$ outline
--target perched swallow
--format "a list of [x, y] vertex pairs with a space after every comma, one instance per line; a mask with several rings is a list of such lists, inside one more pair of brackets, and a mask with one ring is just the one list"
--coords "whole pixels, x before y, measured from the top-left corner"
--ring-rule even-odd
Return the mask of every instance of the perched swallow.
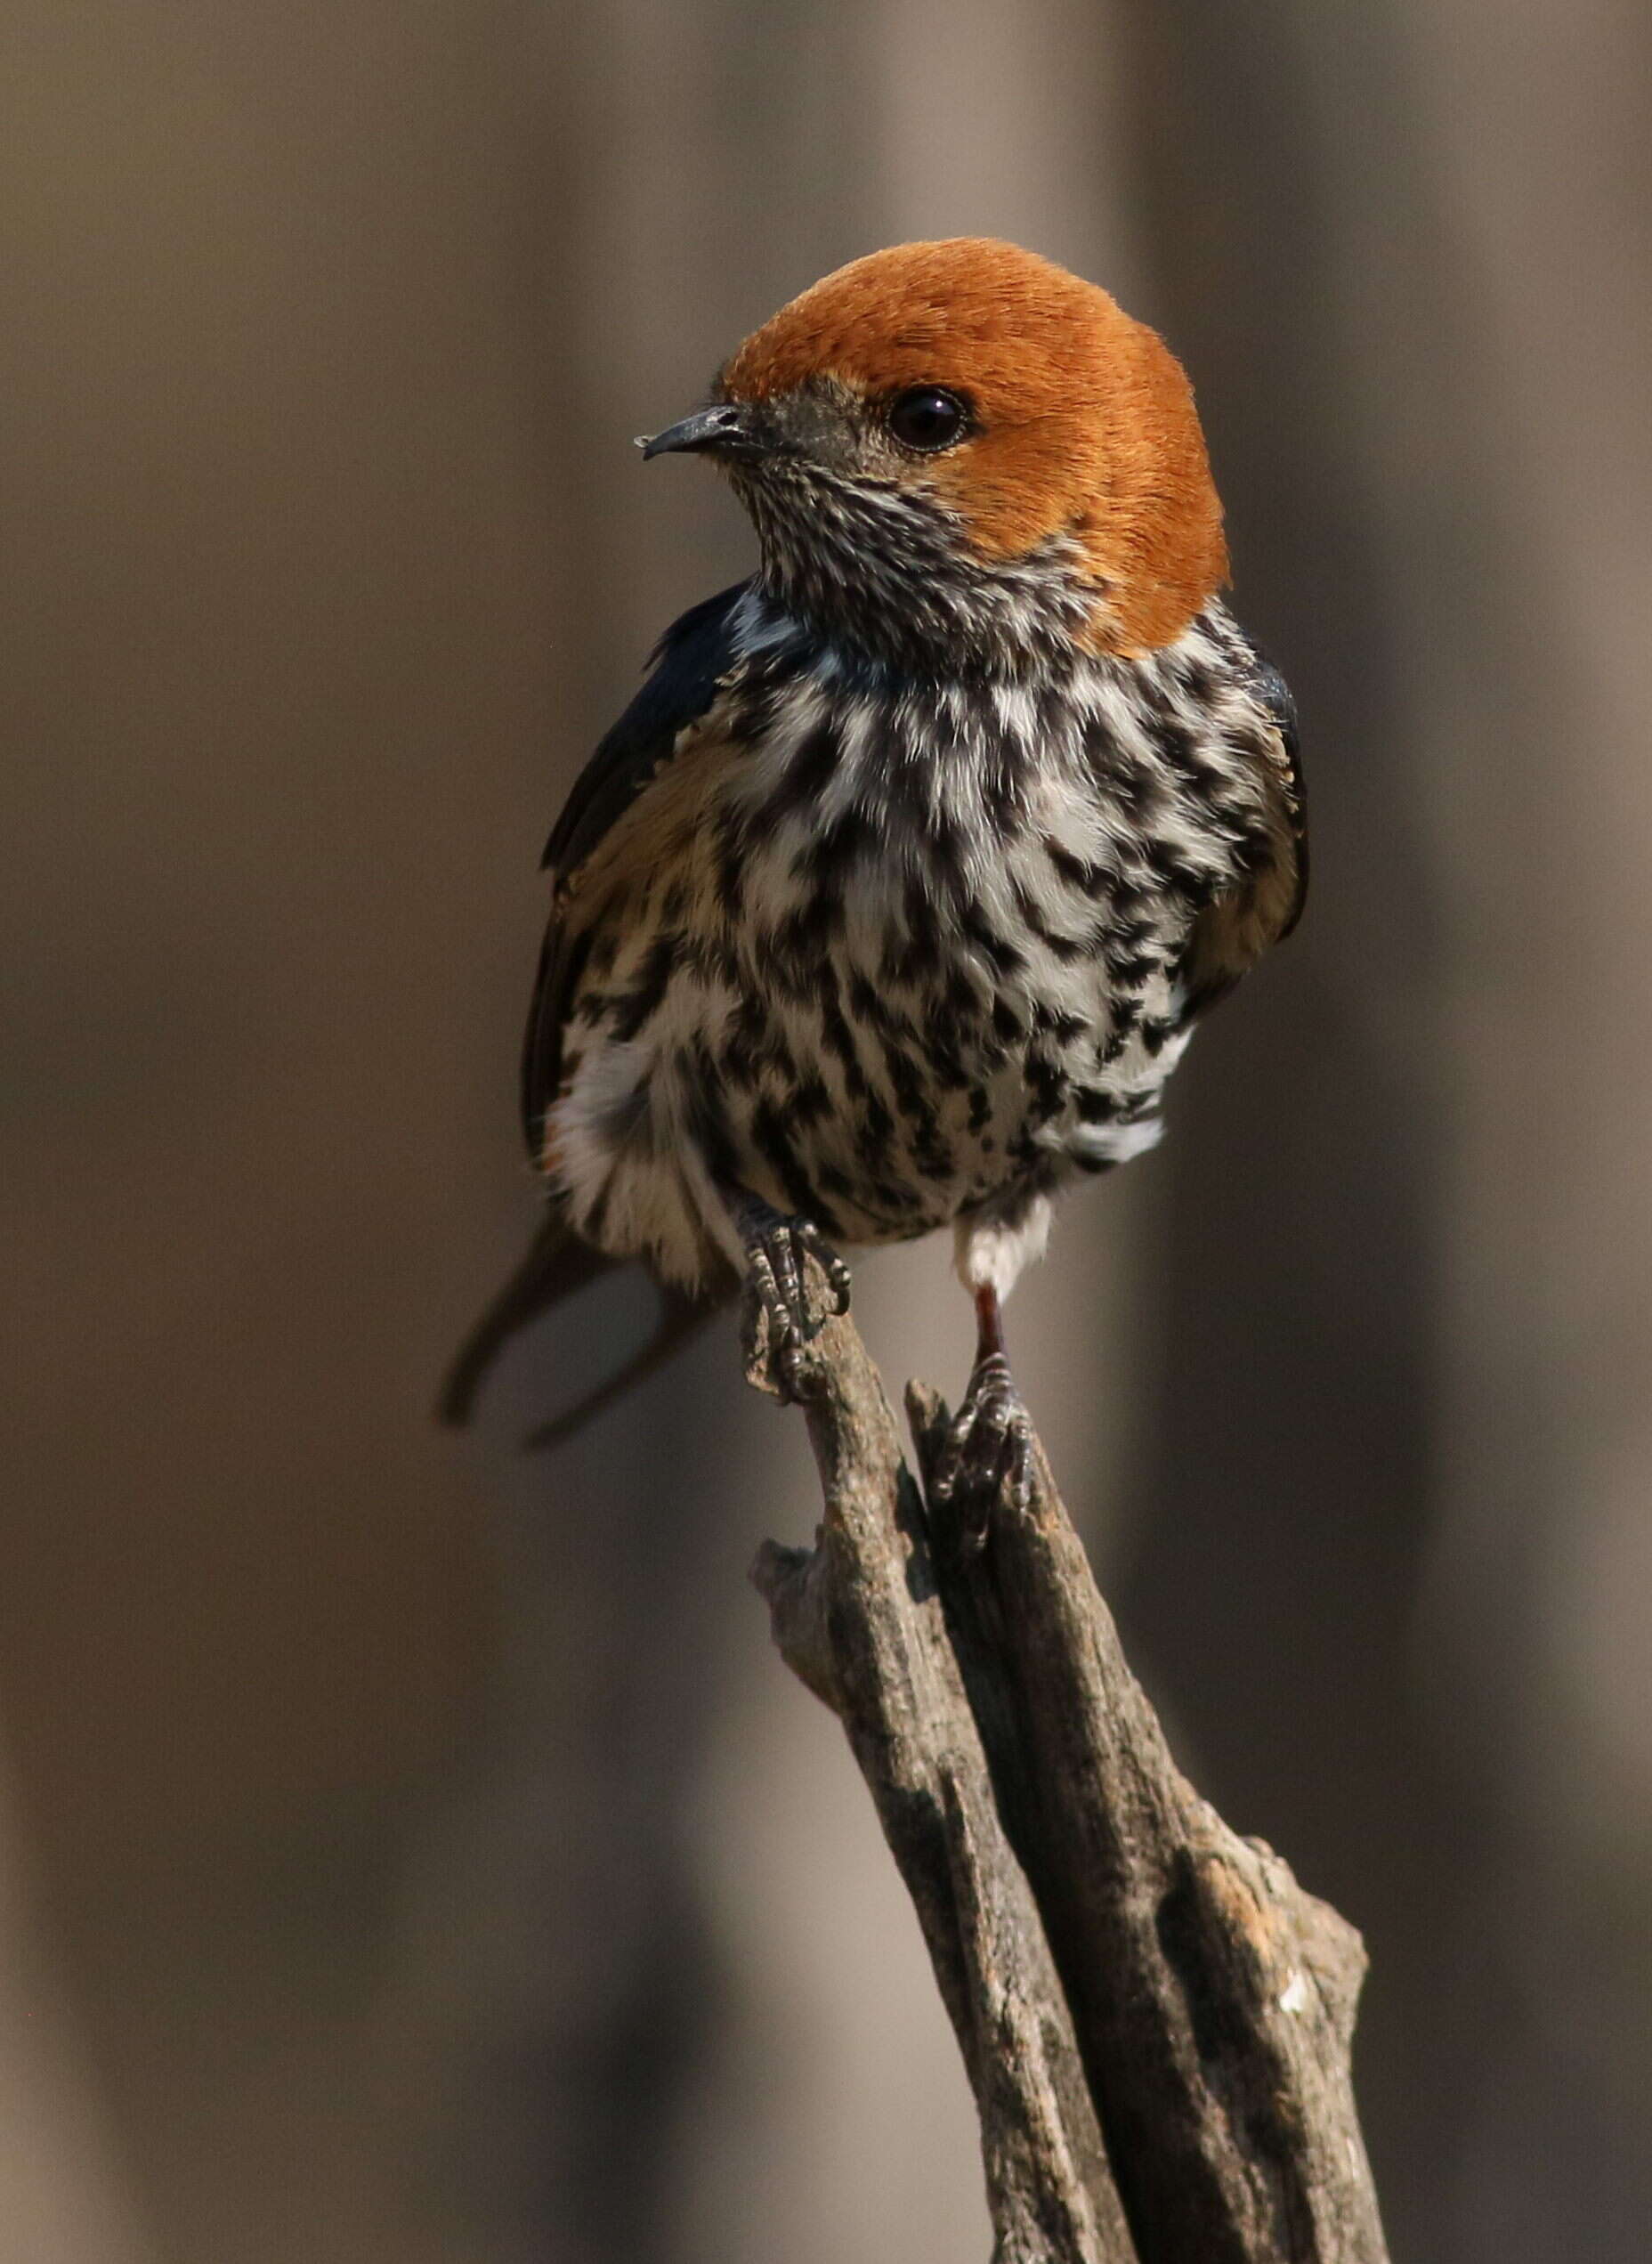
[[703, 405], [643, 443], [644, 457], [698, 453], [725, 474], [756, 526], [760, 562], [752, 578], [693, 608], [664, 635], [642, 692], [597, 748], [549, 838], [553, 905], [525, 1037], [522, 1111], [547, 1210], [536, 1248], [458, 1359], [444, 1407], [462, 1420], [488, 1361], [512, 1328], [612, 1262], [642, 1260], [668, 1295], [660, 1337], [578, 1414], [611, 1396], [745, 1279], [760, 1294], [782, 1387], [814, 1327], [803, 1260], [819, 1259], [840, 1311], [850, 1287], [838, 1246], [903, 1241], [949, 1224], [978, 1319], [978, 1352], [940, 1488], [1025, 1499], [1031, 1428], [1006, 1360], [1000, 1310], [1023, 1267], [1044, 1253], [1057, 1190], [1138, 1156], [1159, 1138], [1162, 1093], [1196, 1022], [1297, 920], [1306, 881], [1304, 810], [1291, 696], [1226, 609], [1223, 518], [1187, 377], [1163, 342], [1094, 285], [1008, 244], [965, 239], [903, 246], [854, 262], [795, 298], [734, 353]]

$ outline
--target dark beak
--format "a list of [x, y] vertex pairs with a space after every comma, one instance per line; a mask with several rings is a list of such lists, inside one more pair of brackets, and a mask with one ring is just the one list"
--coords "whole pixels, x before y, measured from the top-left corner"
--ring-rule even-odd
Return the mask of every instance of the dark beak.
[[653, 435], [640, 437], [637, 442], [645, 461], [665, 452], [706, 452], [727, 458], [749, 457], [765, 452], [765, 443], [753, 428], [750, 410], [741, 403], [721, 403], [700, 409]]

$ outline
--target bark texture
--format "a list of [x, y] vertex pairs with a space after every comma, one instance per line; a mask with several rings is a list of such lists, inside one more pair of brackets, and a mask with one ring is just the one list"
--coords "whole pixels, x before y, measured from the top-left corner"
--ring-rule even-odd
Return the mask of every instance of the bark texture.
[[[1018, 1518], [1000, 1504], [984, 1550], [966, 1546], [954, 1521], [922, 1491], [946, 1432], [947, 1409], [925, 1386], [908, 1392], [919, 1476], [905, 1464], [887, 1394], [852, 1323], [830, 1319], [811, 1347], [801, 1391], [824, 1494], [824, 1519], [808, 1552], [765, 1543], [752, 1570], [786, 1663], [840, 1717], [916, 1910], [976, 2100], [997, 2264], [1385, 2264], [1386, 2251], [1351, 2087], [1350, 2047], [1365, 1957], [1358, 1935], [1262, 1843], [1236, 1836], [1183, 1778], [1129, 1666], [1041, 1449], [1031, 1510]], [[749, 1330], [751, 1380], [767, 1388], [766, 1352], [757, 1315]]]

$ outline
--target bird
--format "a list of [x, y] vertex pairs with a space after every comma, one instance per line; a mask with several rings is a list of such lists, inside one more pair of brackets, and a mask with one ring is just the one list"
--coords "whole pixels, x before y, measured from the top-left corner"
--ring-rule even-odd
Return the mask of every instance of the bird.
[[692, 411], [638, 443], [644, 459], [694, 454], [725, 475], [756, 530], [757, 571], [685, 613], [660, 638], [642, 687], [579, 775], [544, 852], [553, 897], [522, 1050], [521, 1112], [546, 1208], [534, 1248], [458, 1357], [442, 1402], [448, 1419], [465, 1420], [490, 1362], [514, 1329], [613, 1264], [641, 1260], [665, 1298], [656, 1338], [547, 1435], [560, 1435], [660, 1359], [744, 1283], [760, 1304], [781, 1396], [797, 1384], [806, 1344], [851, 1292], [841, 1248], [903, 1242], [949, 1226], [976, 1322], [976, 1356], [934, 1482], [942, 1498], [1028, 1501], [1032, 1422], [1008, 1359], [1002, 1309], [1023, 1270], [1044, 1254], [1057, 1194], [1142, 1154], [1159, 1139], [1163, 1091], [1198, 1022], [1299, 919], [1308, 877], [1305, 809], [1295, 708], [1283, 678], [1229, 613], [1224, 520], [1188, 377], [1161, 337], [1092, 282], [1014, 244], [961, 237], [874, 251], [814, 283], [742, 342]]

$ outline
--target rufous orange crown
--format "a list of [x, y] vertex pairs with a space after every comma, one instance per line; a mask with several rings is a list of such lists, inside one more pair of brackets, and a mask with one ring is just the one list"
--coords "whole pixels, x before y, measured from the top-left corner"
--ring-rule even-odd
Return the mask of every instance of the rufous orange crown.
[[792, 300], [743, 343], [724, 369], [720, 391], [731, 401], [766, 401], [822, 377], [873, 399], [927, 383], [958, 392], [971, 406], [974, 428], [965, 443], [913, 465], [910, 479], [956, 514], [983, 556], [1009, 558], [1065, 534], [1098, 586], [1091, 641], [1100, 649], [1133, 653], [1171, 641], [1227, 579], [1222, 515], [1188, 378], [1158, 334], [1127, 315], [1105, 291], [1043, 258], [1003, 241], [957, 239], [893, 247], [844, 265]]

